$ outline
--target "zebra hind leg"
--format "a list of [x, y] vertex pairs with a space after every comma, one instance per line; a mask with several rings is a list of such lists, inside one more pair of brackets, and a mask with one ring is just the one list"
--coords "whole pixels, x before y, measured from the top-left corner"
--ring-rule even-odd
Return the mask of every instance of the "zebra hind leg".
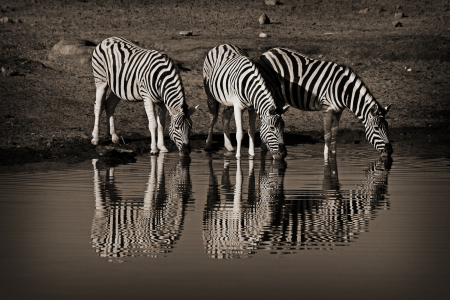
[[108, 86], [106, 81], [101, 81], [97, 79], [95, 79], [96, 91], [96, 99], [94, 107], [94, 116], [95, 114], [94, 128], [92, 133], [93, 139], [92, 137], [91, 143], [94, 145], [98, 145], [99, 139], [99, 133], [100, 117], [105, 107], [105, 103], [106, 93], [108, 89]]
[[[235, 151], [232, 145], [230, 135], [229, 128], [231, 117], [234, 111], [234, 106], [229, 106], [231, 107], [225, 107], [222, 114], [222, 119], [224, 134], [224, 145], [230, 153]], [[237, 125], [236, 123], [236, 127], [238, 127]]]
[[107, 124], [108, 132], [111, 136], [112, 142], [116, 144], [120, 142], [118, 136], [115, 131], [114, 120], [114, 115], [115, 109], [117, 105], [120, 101], [120, 97], [116, 96], [112, 91], [107, 99], [106, 98], [105, 104], [105, 108], [107, 116]]

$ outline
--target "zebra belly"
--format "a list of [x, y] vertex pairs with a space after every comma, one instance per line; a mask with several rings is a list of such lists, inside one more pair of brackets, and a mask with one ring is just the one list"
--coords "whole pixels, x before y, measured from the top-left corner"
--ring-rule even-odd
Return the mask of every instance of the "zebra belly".
[[125, 80], [123, 84], [118, 86], [108, 81], [108, 84], [111, 89], [111, 90], [115, 95], [124, 100], [133, 101], [142, 101], [143, 99], [139, 91], [139, 87], [137, 83], [129, 83]]
[[301, 86], [297, 85], [296, 84], [297, 88], [283, 88], [283, 95], [287, 104], [297, 109], [307, 111], [321, 111], [321, 104], [317, 95], [310, 94]]
[[217, 101], [220, 103], [227, 106], [234, 106], [237, 104], [240, 109], [247, 109], [252, 107], [252, 105], [246, 102], [242, 101], [235, 95], [229, 95], [225, 97], [220, 97], [222, 98]]

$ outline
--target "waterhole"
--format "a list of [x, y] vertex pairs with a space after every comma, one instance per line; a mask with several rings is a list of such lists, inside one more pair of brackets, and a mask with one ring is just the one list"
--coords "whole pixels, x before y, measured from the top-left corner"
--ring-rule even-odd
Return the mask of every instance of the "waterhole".
[[450, 154], [447, 146], [435, 145], [421, 149], [405, 144], [395, 144], [392, 160], [381, 160], [376, 151], [364, 144], [340, 146], [336, 162], [323, 163], [323, 144], [291, 146], [285, 162], [273, 162], [269, 156], [238, 160], [222, 151], [212, 153], [196, 152], [187, 159], [180, 159], [177, 153], [140, 156], [135, 164], [109, 166], [97, 160], [49, 171], [30, 170], [0, 174], [0, 181], [1, 293], [9, 299], [31, 298], [36, 299], [253, 299], [442, 299], [449, 290], [450, 210]]

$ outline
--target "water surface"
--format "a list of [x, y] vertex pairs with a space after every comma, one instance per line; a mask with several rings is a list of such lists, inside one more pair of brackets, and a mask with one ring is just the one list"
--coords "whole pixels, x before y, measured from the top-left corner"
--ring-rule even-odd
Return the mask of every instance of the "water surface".
[[176, 153], [156, 156], [142, 156], [133, 164], [109, 166], [97, 161], [93, 161], [49, 171], [28, 170], [0, 173], [0, 236], [2, 241], [0, 282], [2, 299], [233, 299], [284, 299], [288, 298], [327, 299], [444, 299], [449, 290], [450, 210], [450, 154], [445, 145], [420, 148], [397, 143], [392, 161], [382, 161], [369, 145], [341, 145], [336, 163], [324, 164], [321, 144], [289, 147], [285, 163], [273, 162], [269, 157], [237, 160], [223, 152], [211, 153], [192, 153], [190, 159], [180, 159]]

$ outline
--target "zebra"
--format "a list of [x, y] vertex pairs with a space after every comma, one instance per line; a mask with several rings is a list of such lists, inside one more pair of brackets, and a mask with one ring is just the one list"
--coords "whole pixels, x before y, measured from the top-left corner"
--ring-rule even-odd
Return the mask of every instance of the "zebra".
[[330, 154], [336, 156], [336, 137], [340, 118], [344, 109], [349, 108], [362, 122], [365, 126], [367, 140], [384, 156], [389, 156], [394, 152], [388, 137], [388, 126], [385, 117], [391, 106], [390, 104], [384, 108], [377, 102], [361, 79], [348, 67], [331, 62], [311, 59], [293, 50], [284, 48], [273, 48], [262, 54], [256, 63], [266, 80], [277, 87], [277, 99], [282, 99], [290, 105], [298, 109], [308, 111], [321, 111], [323, 115], [325, 145], [324, 150], [324, 157], [326, 161]]
[[254, 142], [256, 113], [261, 118], [261, 139], [268, 147], [272, 154], [274, 159], [283, 159], [287, 154], [283, 138], [284, 122], [281, 115], [287, 111], [290, 106], [277, 107], [270, 88], [266, 84], [259, 71], [243, 49], [231, 44], [224, 44], [211, 49], [206, 57], [203, 68], [203, 74], [204, 84], [210, 116], [210, 125], [206, 142], [205, 151], [211, 150], [213, 129], [217, 120], [220, 104], [225, 105], [222, 118], [224, 133], [225, 146], [229, 152], [234, 150], [230, 140], [229, 127], [230, 117], [235, 113], [237, 148], [235, 157], [240, 158], [241, 154], [241, 144], [243, 136], [242, 121], [242, 110], [249, 109], [249, 154], [251, 158], [255, 155]]
[[[169, 111], [171, 122], [169, 130], [169, 136], [175, 143], [182, 156], [190, 153], [189, 136], [192, 123], [190, 117], [196, 110], [198, 106], [194, 108], [189, 108], [185, 100], [185, 94], [181, 79], [172, 60], [166, 55], [153, 50], [146, 50], [121, 37], [111, 37], [102, 41], [95, 49], [92, 56], [92, 65], [96, 88], [95, 117], [92, 144], [97, 145], [99, 140], [99, 122], [102, 111], [106, 109], [107, 119], [107, 129], [114, 143], [119, 143], [119, 138], [115, 131], [113, 116], [116, 106], [121, 99], [132, 101], [143, 101], [149, 122], [149, 128], [151, 135], [151, 154], [168, 151], [164, 144], [164, 132], [166, 112]], [[106, 93], [109, 87], [111, 92], [106, 100]]]

